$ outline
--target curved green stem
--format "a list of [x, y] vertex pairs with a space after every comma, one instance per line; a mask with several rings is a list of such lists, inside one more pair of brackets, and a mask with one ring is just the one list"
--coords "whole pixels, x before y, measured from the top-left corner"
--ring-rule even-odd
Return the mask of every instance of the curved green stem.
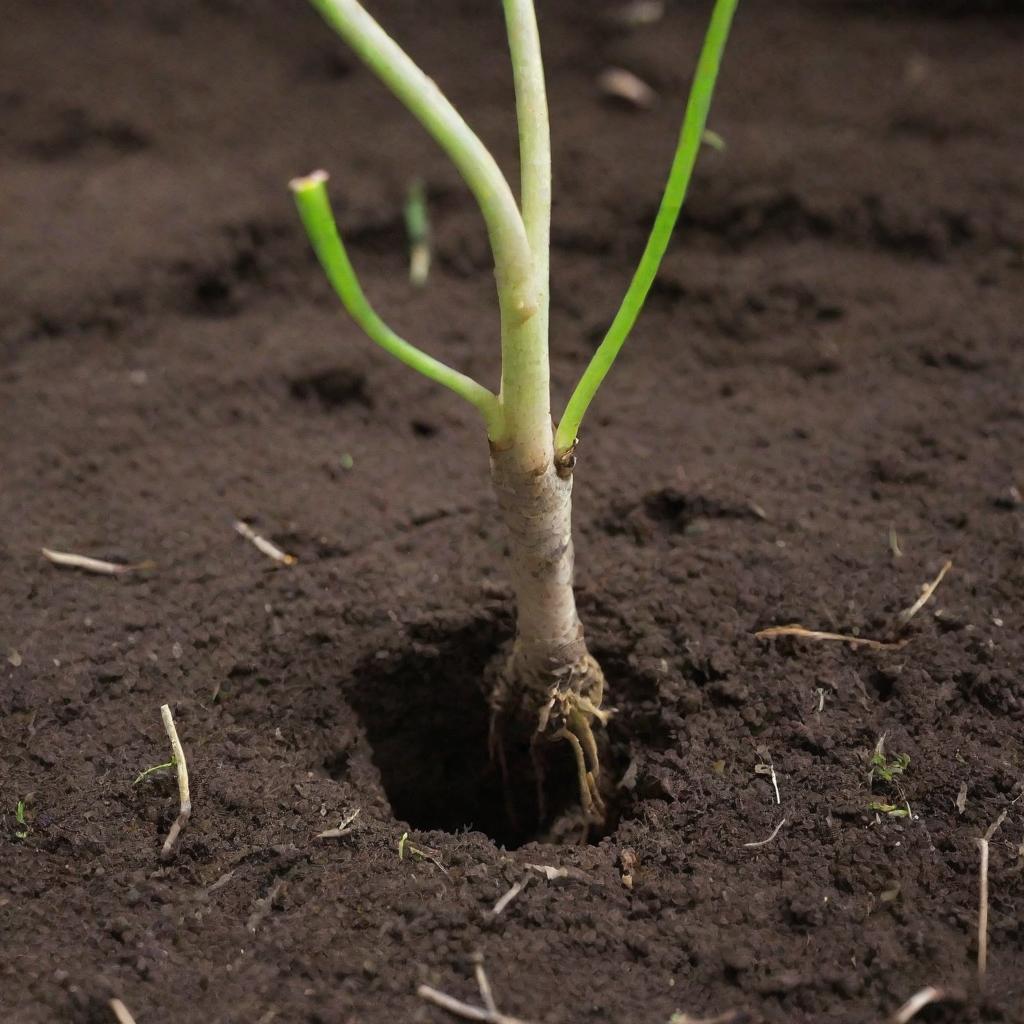
[[306, 177], [293, 180], [291, 185], [302, 221], [325, 273], [347, 311], [372, 340], [403, 363], [430, 379], [446, 387], [475, 406], [483, 416], [490, 436], [496, 436], [500, 429], [501, 412], [497, 397], [478, 382], [423, 352], [396, 334], [379, 316], [366, 299], [338, 232], [325, 187], [327, 176], [325, 172], [319, 171]]
[[494, 158], [433, 81], [412, 60], [356, 0], [310, 0], [319, 12], [355, 52], [421, 123], [452, 160], [478, 202], [486, 223], [494, 258], [500, 301], [512, 309], [529, 310], [535, 304], [531, 278], [533, 260], [522, 217], [510, 188]]
[[575, 443], [583, 416], [629, 335], [645, 302], [669, 243], [681, 209], [700, 147], [722, 56], [738, 0], [716, 0], [688, 100], [678, 144], [663, 197], [651, 233], [637, 269], [620, 307], [604, 339], [593, 356], [570, 398], [556, 432], [555, 445], [558, 456], [569, 452]]

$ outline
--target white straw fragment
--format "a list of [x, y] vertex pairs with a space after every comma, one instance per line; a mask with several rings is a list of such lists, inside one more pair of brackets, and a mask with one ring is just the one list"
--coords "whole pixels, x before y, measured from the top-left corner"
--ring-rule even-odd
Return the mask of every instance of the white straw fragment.
[[611, 98], [623, 101], [638, 109], [651, 109], [657, 102], [657, 94], [648, 84], [631, 72], [621, 68], [612, 67], [604, 70], [598, 78], [598, 84], [603, 94]]
[[932, 1003], [940, 1001], [946, 998], [946, 994], [943, 989], [932, 986], [927, 986], [909, 998], [893, 1015], [891, 1019], [891, 1024], [906, 1024], [924, 1008]]
[[161, 708], [162, 720], [171, 745], [174, 763], [176, 767], [179, 793], [179, 814], [170, 829], [161, 852], [161, 858], [166, 859], [171, 856], [178, 837], [190, 818], [191, 805], [187, 764], [169, 706], [165, 704]]
[[932, 596], [946, 574], [952, 567], [952, 560], [947, 560], [934, 580], [923, 587], [920, 595], [916, 601], [898, 615], [897, 622], [900, 627], [906, 626], [909, 622], [928, 601]]
[[764, 846], [772, 842], [785, 824], [787, 819], [783, 818], [767, 838], [761, 841], [743, 843], [744, 848], [754, 848]]
[[295, 564], [297, 560], [295, 556], [286, 553], [270, 541], [258, 534], [246, 523], [237, 519], [234, 523], [235, 530], [244, 538], [248, 540], [261, 552], [280, 564], [289, 565]]
[[109, 1002], [109, 1006], [119, 1024], [135, 1024], [135, 1020], [123, 1002], [117, 998], [112, 998]]
[[527, 875], [512, 885], [510, 889], [501, 897], [497, 901], [491, 911], [492, 916], [496, 917], [500, 915], [508, 906], [527, 886], [531, 880], [531, 876]]
[[977, 966], [979, 985], [983, 987], [987, 970], [988, 946], [989, 884], [989, 843], [1008, 815], [1010, 810], [1024, 794], [1018, 794], [990, 825], [983, 837], [976, 839], [980, 852], [979, 892], [978, 937]]
[[485, 1006], [477, 1007], [454, 998], [430, 986], [422, 984], [417, 988], [417, 994], [422, 998], [463, 1019], [486, 1022], [490, 1024], [526, 1024], [526, 1022], [503, 1014], [497, 1010], [492, 992], [480, 958], [476, 958], [475, 974]]
[[75, 568], [88, 572], [104, 575], [119, 575], [135, 571], [154, 568], [156, 564], [148, 560], [130, 564], [116, 563], [67, 552], [61, 552], [46, 548], [42, 548], [41, 553], [49, 562], [62, 567]]
[[856, 646], [863, 646], [875, 649], [896, 649], [904, 646], [907, 641], [889, 642], [884, 642], [872, 639], [809, 629], [797, 624], [791, 625], [771, 627], [757, 631], [753, 636], [760, 639], [768, 639], [781, 636], [792, 636], [810, 639], [843, 642]]

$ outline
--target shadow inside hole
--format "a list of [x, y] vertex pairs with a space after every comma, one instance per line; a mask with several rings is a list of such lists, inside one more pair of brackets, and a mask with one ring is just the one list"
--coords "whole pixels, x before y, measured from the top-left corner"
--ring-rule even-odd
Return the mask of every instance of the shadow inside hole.
[[436, 636], [429, 628], [416, 630], [408, 652], [387, 661], [369, 659], [357, 668], [345, 696], [362, 721], [385, 792], [395, 816], [419, 830], [480, 831], [509, 850], [533, 840], [558, 840], [557, 823], [571, 817], [579, 802], [575, 769], [567, 743], [547, 745], [544, 758], [546, 821], [539, 821], [536, 778], [530, 753], [529, 732], [505, 738], [505, 752], [509, 775], [507, 788], [489, 750], [490, 711], [485, 690], [486, 669], [509, 636], [500, 623], [484, 619]]

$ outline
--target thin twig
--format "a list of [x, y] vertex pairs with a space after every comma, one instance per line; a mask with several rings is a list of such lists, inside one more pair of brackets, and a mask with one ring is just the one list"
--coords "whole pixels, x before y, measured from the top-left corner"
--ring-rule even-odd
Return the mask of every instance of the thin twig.
[[473, 955], [474, 971], [482, 1001], [489, 1012], [496, 1016], [500, 1016], [483, 963], [483, 955], [479, 952]]
[[109, 1006], [119, 1024], [135, 1024], [134, 1018], [123, 1002], [117, 998], [112, 998], [109, 1002]]
[[947, 560], [934, 580], [924, 586], [919, 597], [914, 603], [899, 614], [896, 621], [898, 628], [904, 628], [932, 596], [948, 571], [952, 568], [952, 560]]
[[491, 915], [495, 917], [499, 916], [508, 906], [527, 886], [531, 880], [531, 876], [527, 875], [511, 886], [511, 887], [503, 896], [498, 899], [491, 911]]
[[912, 996], [895, 1012], [891, 1018], [890, 1024], [906, 1024], [924, 1008], [932, 1003], [947, 999], [947, 994], [943, 989], [933, 986], [927, 986]]
[[165, 704], [160, 708], [164, 726], [172, 748], [173, 761], [176, 767], [179, 793], [179, 814], [170, 829], [161, 852], [161, 857], [167, 860], [171, 855], [178, 837], [190, 818], [191, 810], [188, 770], [184, 752], [181, 745], [169, 706]]
[[448, 995], [425, 984], [421, 984], [417, 989], [417, 994], [422, 998], [463, 1019], [486, 1022], [490, 1024], [527, 1024], [527, 1022], [495, 1012], [482, 1007], [476, 1007]]
[[119, 575], [136, 571], [155, 568], [155, 563], [148, 560], [137, 563], [128, 564], [111, 562], [77, 554], [57, 551], [43, 547], [40, 552], [49, 562], [62, 567], [75, 568], [88, 572], [104, 575]]
[[978, 936], [977, 968], [979, 983], [983, 987], [987, 970], [988, 946], [989, 884], [989, 844], [995, 833], [1004, 822], [1010, 810], [1024, 793], [1017, 796], [1000, 814], [989, 827], [983, 837], [977, 839], [980, 852]]
[[743, 846], [746, 848], [754, 848], [763, 846], [772, 842], [776, 837], [781, 829], [785, 824], [787, 819], [783, 818], [767, 838], [761, 841], [744, 843]]
[[844, 642], [857, 646], [863, 646], [875, 649], [897, 649], [905, 646], [907, 641], [885, 642], [872, 639], [823, 631], [811, 630], [797, 624], [772, 627], [757, 631], [754, 636], [760, 639], [767, 639], [782, 636], [793, 636], [809, 639]]
[[296, 557], [283, 551], [270, 541], [258, 534], [247, 523], [237, 519], [234, 524], [235, 531], [250, 542], [261, 552], [280, 564], [291, 565], [297, 562]]
[[[885, 641], [824, 631], [811, 630], [797, 624], [766, 628], [758, 631], [753, 635], [761, 640], [781, 636], [795, 636], [807, 639], [842, 642], [880, 650], [902, 648], [908, 640]], [[933, 581], [925, 586], [917, 600], [897, 616], [895, 630], [903, 629], [931, 597], [952, 565], [952, 561], [947, 561]]]

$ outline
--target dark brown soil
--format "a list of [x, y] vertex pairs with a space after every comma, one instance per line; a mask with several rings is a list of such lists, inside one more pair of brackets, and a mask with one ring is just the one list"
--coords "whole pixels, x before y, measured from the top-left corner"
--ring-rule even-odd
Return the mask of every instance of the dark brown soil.
[[[533, 1021], [665, 1024], [674, 1011], [754, 1022], [880, 1022], [923, 985], [944, 985], [955, 1000], [921, 1012], [921, 1022], [1024, 1021], [1024, 802], [1013, 807], [993, 842], [989, 974], [985, 996], [975, 986], [979, 836], [1020, 793], [1024, 770], [1024, 478], [1024, 24], [1020, 4], [743, 2], [712, 119], [728, 148], [703, 154], [683, 226], [635, 337], [588, 421], [577, 477], [579, 591], [591, 639], [610, 676], [618, 823], [589, 845], [544, 843], [508, 822], [488, 755], [481, 671], [512, 625], [482, 434], [463, 405], [376, 352], [344, 317], [312, 261], [284, 185], [290, 176], [324, 165], [367, 290], [401, 331], [490, 382], [498, 369], [495, 304], [481, 220], [446, 160], [302, 2], [6, 0], [0, 49], [2, 244], [0, 572], [0, 1016], [6, 1022], [110, 1022], [109, 998], [122, 997], [140, 1024], [443, 1021], [414, 992], [423, 981], [477, 1003], [470, 955], [482, 952], [502, 1011]], [[542, 2], [556, 144], [553, 346], [557, 396], [562, 400], [621, 296], [658, 199], [707, 5], [674, 2], [661, 25], [627, 34], [605, 18], [612, 4]], [[498, 2], [376, 0], [372, 7], [450, 93], [512, 172], [516, 140]], [[949, 557], [954, 568], [893, 650], [753, 637], [780, 622], [877, 638]], [[169, 756], [158, 710], [170, 702], [190, 761], [195, 810], [173, 861], [158, 859], [178, 799], [172, 778], [132, 779]], [[436, 266], [425, 292], [408, 286], [400, 202], [413, 173], [429, 182]], [[630, 68], [662, 94], [650, 113], [604, 105], [593, 83], [607, 65]], [[117, 579], [60, 570], [40, 558], [41, 546], [158, 565]], [[300, 558], [280, 569], [231, 531], [240, 516]], [[869, 782], [869, 758], [882, 735], [889, 753], [911, 756], [900, 786]], [[314, 840], [356, 807], [362, 813], [349, 839]], [[527, 874], [533, 881], [495, 920], [493, 903]], [[564, 866], [570, 877], [550, 883], [525, 864]], [[404, 831], [438, 863], [397, 852]], [[911, 806], [911, 819], [870, 811], [871, 802]], [[757, 764], [773, 762], [782, 806]]]

